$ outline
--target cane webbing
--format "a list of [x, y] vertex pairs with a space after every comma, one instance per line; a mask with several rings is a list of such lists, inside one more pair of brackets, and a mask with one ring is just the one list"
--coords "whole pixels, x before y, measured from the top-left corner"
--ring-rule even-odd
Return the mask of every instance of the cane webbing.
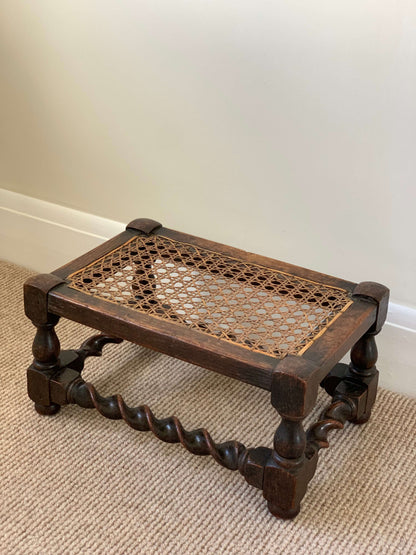
[[292, 354], [298, 354], [329, 326], [335, 318], [352, 303], [347, 291], [308, 280], [270, 268], [250, 263], [186, 243], [156, 235], [148, 236], [136, 236], [107, 255], [69, 276], [69, 286], [90, 295], [160, 318], [180, 323], [215, 337], [279, 358]]

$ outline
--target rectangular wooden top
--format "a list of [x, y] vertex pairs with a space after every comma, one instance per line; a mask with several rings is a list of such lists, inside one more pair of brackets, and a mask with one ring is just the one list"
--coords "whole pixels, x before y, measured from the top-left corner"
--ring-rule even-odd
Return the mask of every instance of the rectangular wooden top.
[[271, 374], [282, 359], [288, 355], [308, 358], [319, 366], [323, 375], [350, 349], [352, 345], [375, 322], [376, 306], [352, 295], [356, 284], [268, 258], [164, 228], [160, 226], [150, 234], [130, 229], [54, 272], [67, 282], [49, 293], [49, 310], [53, 312], [108, 333], [236, 378], [266, 389], [270, 388]]

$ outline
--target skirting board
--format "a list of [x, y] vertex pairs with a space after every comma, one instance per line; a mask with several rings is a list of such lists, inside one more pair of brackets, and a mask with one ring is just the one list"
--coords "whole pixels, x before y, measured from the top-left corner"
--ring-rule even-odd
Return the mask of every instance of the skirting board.
[[[21, 265], [39, 272], [49, 272], [101, 243], [125, 229], [124, 224], [12, 192], [4, 189], [0, 189], [0, 258]], [[378, 365], [380, 369], [380, 385], [388, 389], [416, 397], [416, 309], [391, 302], [388, 317], [378, 341], [380, 353]], [[150, 216], [145, 214], [136, 216]]]

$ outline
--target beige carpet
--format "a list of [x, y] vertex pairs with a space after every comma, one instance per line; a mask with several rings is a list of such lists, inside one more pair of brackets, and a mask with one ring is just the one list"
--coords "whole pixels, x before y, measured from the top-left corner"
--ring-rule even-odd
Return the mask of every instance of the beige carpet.
[[[23, 314], [21, 288], [30, 272], [4, 262], [0, 265], [1, 333], [0, 372], [1, 387], [0, 428], [0, 553], [5, 554], [62, 554], [95, 553], [100, 554], [245, 553], [347, 553], [351, 554], [416, 553], [416, 486], [415, 469], [416, 401], [381, 389], [372, 420], [363, 427], [347, 425], [345, 431], [330, 433], [331, 448], [322, 453], [317, 473], [304, 500], [301, 514], [293, 521], [279, 521], [269, 514], [260, 491], [249, 486], [240, 475], [221, 468], [211, 458], [191, 456], [181, 446], [164, 444], [148, 433], [135, 432], [122, 422], [106, 420], [96, 412], [70, 406], [54, 417], [41, 417], [34, 411], [25, 391], [25, 370], [31, 359], [30, 351], [34, 330]], [[186, 428], [207, 427], [217, 442], [236, 438], [247, 445], [270, 445], [277, 422], [266, 392], [135, 346], [125, 344], [108, 346], [105, 358], [88, 360], [86, 375], [104, 395], [121, 392], [130, 406], [148, 402], [158, 417], [178, 414]], [[57, 329], [64, 348], [76, 348], [91, 330], [62, 320]], [[322, 393], [322, 404], [328, 398]]]

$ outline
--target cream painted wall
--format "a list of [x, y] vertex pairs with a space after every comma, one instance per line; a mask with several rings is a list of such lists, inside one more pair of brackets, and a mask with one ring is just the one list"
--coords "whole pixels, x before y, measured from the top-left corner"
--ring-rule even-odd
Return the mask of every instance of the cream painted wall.
[[0, 187], [123, 222], [142, 216], [156, 218], [168, 226], [357, 281], [376, 280], [390, 285], [395, 302], [415, 306], [416, 240], [416, 3], [410, 0], [287, 1], [245, 0], [112, 0], [2, 0], [0, 26], [1, 146]]

